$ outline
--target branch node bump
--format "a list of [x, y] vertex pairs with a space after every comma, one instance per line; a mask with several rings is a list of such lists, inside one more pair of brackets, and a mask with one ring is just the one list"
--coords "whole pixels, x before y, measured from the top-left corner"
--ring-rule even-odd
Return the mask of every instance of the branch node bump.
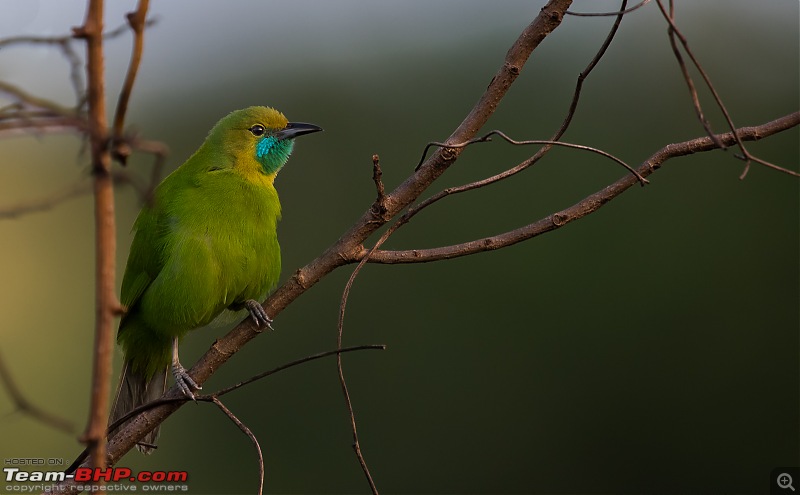
[[77, 26], [72, 28], [72, 34], [73, 38], [80, 39], [85, 39], [88, 35], [86, 30], [84, 26]]
[[517, 65], [506, 62], [505, 65], [506, 69], [510, 74], [514, 76], [518, 76], [519, 75], [521, 70], [519, 66]]
[[457, 149], [452, 147], [443, 147], [441, 153], [442, 158], [445, 162], [449, 162], [454, 160], [457, 156]]
[[553, 214], [551, 219], [553, 224], [558, 227], [562, 226], [568, 222], [569, 220], [569, 216], [565, 214], [561, 213], [556, 213], [554, 214]]
[[306, 282], [306, 278], [302, 268], [300, 268], [295, 272], [294, 277], [296, 282], [301, 288], [306, 289], [308, 288]]
[[380, 164], [380, 159], [378, 154], [373, 154], [372, 158], [373, 166], [373, 180], [376, 187], [377, 197], [371, 208], [373, 214], [377, 217], [384, 223], [388, 221], [391, 217], [387, 216], [388, 210], [386, 203], [387, 199], [385, 192], [385, 187], [382, 181], [382, 170]]

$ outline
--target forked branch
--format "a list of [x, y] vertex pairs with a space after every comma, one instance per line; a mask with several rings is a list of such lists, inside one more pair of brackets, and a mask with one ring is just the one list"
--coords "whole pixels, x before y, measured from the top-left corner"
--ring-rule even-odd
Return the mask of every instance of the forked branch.
[[[497, 235], [459, 244], [429, 249], [417, 249], [397, 251], [376, 250], [370, 254], [366, 248], [356, 256], [358, 260], [368, 256], [368, 262], [385, 264], [430, 262], [454, 258], [507, 247], [556, 229], [596, 211], [636, 183], [638, 179], [628, 175], [570, 207], [550, 215], [523, 227]], [[734, 132], [718, 135], [716, 140], [708, 136], [665, 146], [641, 164], [637, 169], [638, 174], [644, 177], [651, 175], [669, 159], [722, 148], [720, 145], [729, 146], [736, 144], [737, 140], [748, 141], [755, 141], [789, 129], [800, 124], [800, 113], [796, 112], [759, 126], [739, 128]]]

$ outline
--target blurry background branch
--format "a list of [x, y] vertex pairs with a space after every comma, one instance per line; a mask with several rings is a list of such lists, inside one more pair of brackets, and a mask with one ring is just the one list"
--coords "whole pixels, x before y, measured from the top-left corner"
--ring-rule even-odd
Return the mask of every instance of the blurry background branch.
[[[81, 180], [48, 196], [0, 208], [0, 218], [14, 218], [26, 213], [48, 209], [62, 202], [93, 191], [95, 204], [96, 310], [95, 340], [89, 420], [82, 439], [89, 447], [93, 467], [104, 467], [106, 460], [105, 440], [114, 342], [113, 322], [121, 309], [116, 297], [116, 235], [113, 185], [118, 182], [132, 184], [143, 200], [149, 200], [157, 182], [167, 148], [159, 143], [123, 135], [125, 116], [142, 53], [148, 1], [140, 0], [137, 10], [128, 15], [128, 25], [135, 35], [130, 64], [123, 88], [120, 94], [112, 131], [106, 122], [106, 109], [104, 40], [123, 34], [125, 27], [104, 33], [104, 0], [89, 0], [84, 25], [73, 29], [72, 36], [50, 37], [21, 36], [0, 40], [0, 48], [16, 45], [40, 44], [58, 46], [70, 66], [70, 79], [76, 100], [75, 106], [69, 108], [29, 93], [9, 83], [0, 82], [0, 89], [12, 102], [0, 111], [0, 136], [18, 134], [23, 130], [36, 133], [75, 131], [89, 139], [92, 182]], [[112, 140], [114, 157], [123, 164], [133, 148], [154, 154], [155, 160], [150, 185], [140, 184], [128, 174], [111, 171]], [[73, 45], [78, 39], [86, 43], [86, 83], [82, 77], [80, 67], [82, 62]]]
[[[60, 47], [70, 66], [71, 80], [76, 97], [76, 106], [67, 107], [47, 98], [32, 94], [5, 81], [0, 81], [0, 93], [12, 102], [0, 109], [0, 139], [20, 136], [28, 134], [39, 135], [55, 133], [77, 133], [88, 139], [90, 133], [89, 118], [85, 108], [86, 91], [81, 72], [82, 59], [76, 53], [73, 45], [78, 41], [72, 34], [54, 37], [20, 36], [0, 40], [0, 49], [18, 45], [51, 45]], [[165, 159], [169, 151], [165, 144], [157, 141], [144, 139], [134, 132], [124, 133], [124, 119], [143, 48], [143, 33], [145, 28], [154, 25], [154, 20], [144, 20], [148, 2], [140, 2], [139, 8], [128, 16], [130, 28], [134, 33], [134, 46], [130, 65], [123, 90], [120, 95], [114, 120], [113, 137], [113, 156], [124, 164], [132, 151], [153, 155], [154, 160], [149, 182], [145, 183], [125, 171], [114, 169], [111, 173], [115, 184], [133, 186], [142, 202], [150, 201], [154, 189], [160, 180]], [[81, 178], [71, 185], [53, 192], [49, 195], [0, 206], [0, 219], [17, 218], [24, 214], [51, 209], [64, 201], [88, 194], [93, 190], [91, 183], [85, 178]], [[104, 40], [116, 38], [128, 30], [128, 26], [121, 26], [104, 34]]]
[[48, 426], [69, 434], [75, 434], [74, 425], [69, 421], [57, 415], [47, 411], [37, 406], [27, 399], [20, 389], [7, 367], [2, 355], [0, 353], [0, 381], [13, 402], [17, 411], [28, 416], [37, 421]]

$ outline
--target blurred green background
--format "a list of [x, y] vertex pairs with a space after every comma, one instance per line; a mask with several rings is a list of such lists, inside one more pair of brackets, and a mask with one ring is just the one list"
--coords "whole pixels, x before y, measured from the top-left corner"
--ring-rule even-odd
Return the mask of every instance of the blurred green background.
[[[379, 488], [386, 493], [766, 493], [773, 467], [800, 464], [798, 380], [799, 256], [798, 179], [755, 165], [745, 180], [731, 149], [668, 161], [645, 188], [631, 190], [595, 214], [550, 234], [500, 251], [434, 264], [366, 267], [353, 287], [346, 319], [345, 344], [385, 343], [389, 350], [348, 354], [344, 362], [365, 455]], [[157, 25], [150, 29], [128, 119], [131, 128], [172, 148], [167, 169], [173, 170], [197, 147], [216, 120], [231, 110], [255, 104], [275, 105], [291, 119], [319, 124], [327, 131], [303, 140], [276, 183], [285, 209], [280, 231], [285, 276], [317, 256], [354, 222], [372, 201], [371, 155], [380, 153], [387, 187], [393, 188], [411, 173], [426, 142], [446, 138], [478, 99], [512, 43], [545, 2], [394, 1], [218, 2], [152, 2]], [[87, 418], [94, 308], [93, 211], [87, 195], [44, 213], [0, 221], [0, 351], [29, 399], [83, 427]], [[589, 79], [567, 141], [596, 146], [636, 165], [665, 144], [702, 135], [655, 3], [627, 16], [608, 54]], [[351, 448], [351, 436], [333, 359], [289, 370], [227, 396], [225, 403], [257, 434], [265, 454], [268, 493], [345, 493], [369, 491]], [[798, 109], [798, 2], [791, 0], [760, 1], [677, 2], [677, 19], [738, 125], [758, 125]], [[542, 163], [510, 181], [445, 201], [416, 218], [389, 242], [389, 248], [431, 247], [514, 229], [565, 207], [619, 178], [624, 171], [611, 162], [576, 150], [555, 149]], [[564, 119], [576, 78], [604, 39], [612, 19], [570, 17], [535, 53], [485, 130], [498, 128], [519, 139], [547, 139]], [[250, 442], [214, 406], [189, 404], [164, 424], [158, 453], [147, 458], [132, 452], [119, 463], [133, 469], [189, 470], [192, 493], [253, 493], [258, 475]], [[207, 393], [293, 359], [335, 347], [338, 304], [350, 267], [334, 272], [288, 308], [275, 322], [277, 331], [254, 340], [204, 386]], [[74, 135], [28, 136], [0, 140], [0, 207], [58, 189], [87, 173], [87, 158]], [[28, 46], [0, 50], [0, 79], [70, 105], [67, 63], [52, 48]], [[68, 462], [81, 450], [75, 439], [16, 413], [7, 393], [0, 391], [0, 455], [7, 457], [62, 457]], [[0, 35], [66, 33], [84, 20], [84, 1], [4, 1]], [[470, 148], [433, 189], [464, 183], [511, 167], [535, 151], [495, 142]], [[748, 147], [760, 157], [797, 171], [799, 135], [796, 129]], [[113, 107], [129, 59], [130, 35], [106, 43], [109, 109]], [[119, 278], [127, 256], [131, 226], [140, 206], [132, 189], [117, 189]], [[191, 365], [226, 328], [192, 332], [182, 345], [182, 361]], [[136, 2], [107, 2], [106, 24], [116, 28]], [[575, 2], [574, 10], [615, 11], [617, 2]], [[128, 168], [145, 178], [150, 172], [150, 158], [136, 155]], [[718, 132], [726, 126], [703, 89], [706, 110]]]

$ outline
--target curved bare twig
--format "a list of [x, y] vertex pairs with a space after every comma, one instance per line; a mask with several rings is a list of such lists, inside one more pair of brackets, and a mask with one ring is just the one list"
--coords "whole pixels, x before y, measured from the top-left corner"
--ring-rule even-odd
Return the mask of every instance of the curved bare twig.
[[261, 447], [256, 437], [248, 427], [237, 418], [216, 396], [212, 396], [211, 401], [248, 437], [255, 447], [257, 455], [259, 468], [259, 483], [257, 493], [257, 495], [262, 495], [263, 491], [265, 470], [264, 465], [264, 460]]
[[491, 137], [496, 135], [513, 145], [541, 145], [560, 146], [587, 151], [601, 155], [614, 161], [626, 168], [629, 172], [635, 176], [642, 186], [646, 185], [648, 181], [634, 169], [622, 160], [602, 150], [588, 146], [553, 140], [514, 140], [500, 130], [493, 130], [479, 138], [473, 139], [464, 143], [454, 144], [431, 142], [426, 145], [422, 160], [430, 147], [436, 146], [443, 148], [463, 148], [472, 144], [491, 141]]
[[[559, 228], [571, 222], [594, 212], [636, 183], [632, 176], [626, 176], [572, 206], [523, 227], [497, 235], [459, 244], [429, 249], [416, 249], [399, 251], [363, 250], [356, 258], [374, 263], [392, 264], [399, 263], [416, 263], [436, 261], [464, 256], [506, 247]], [[644, 176], [650, 175], [669, 159], [721, 148], [710, 136], [688, 141], [667, 145], [655, 153], [638, 167], [638, 172]], [[759, 126], [740, 128], [734, 132], [717, 135], [723, 144], [730, 145], [736, 142], [737, 138], [747, 141], [754, 141], [794, 127], [800, 124], [800, 112], [796, 112]]]
[[624, 6], [618, 11], [612, 12], [590, 13], [575, 12], [571, 11], [567, 11], [566, 14], [579, 17], [592, 17], [615, 16], [621, 16], [627, 14], [636, 10], [642, 7], [650, 2], [652, 0], [642, 0], [640, 3], [632, 7], [626, 9]]
[[[665, 9], [661, 0], [656, 0], [662, 15], [669, 25], [669, 33], [673, 46], [675, 46], [673, 36], [677, 36], [683, 48], [700, 74], [713, 97], [715, 102], [722, 113], [730, 130], [734, 134], [735, 142], [743, 154], [734, 156], [745, 161], [745, 168], [740, 176], [741, 180], [747, 175], [752, 161], [789, 175], [800, 177], [800, 173], [790, 170], [754, 156], [747, 149], [742, 140], [736, 133], [736, 127], [727, 109], [712, 82], [708, 74], [690, 48], [686, 38], [676, 25], [674, 19], [674, 6], [671, 0], [669, 12]], [[694, 90], [694, 85], [686, 69], [682, 66], [682, 71], [686, 79], [695, 104], [695, 108], [701, 122], [712, 137], [713, 133], [707, 123], [699, 106], [699, 101]], [[684, 63], [676, 47], [675, 52], [679, 65]]]

